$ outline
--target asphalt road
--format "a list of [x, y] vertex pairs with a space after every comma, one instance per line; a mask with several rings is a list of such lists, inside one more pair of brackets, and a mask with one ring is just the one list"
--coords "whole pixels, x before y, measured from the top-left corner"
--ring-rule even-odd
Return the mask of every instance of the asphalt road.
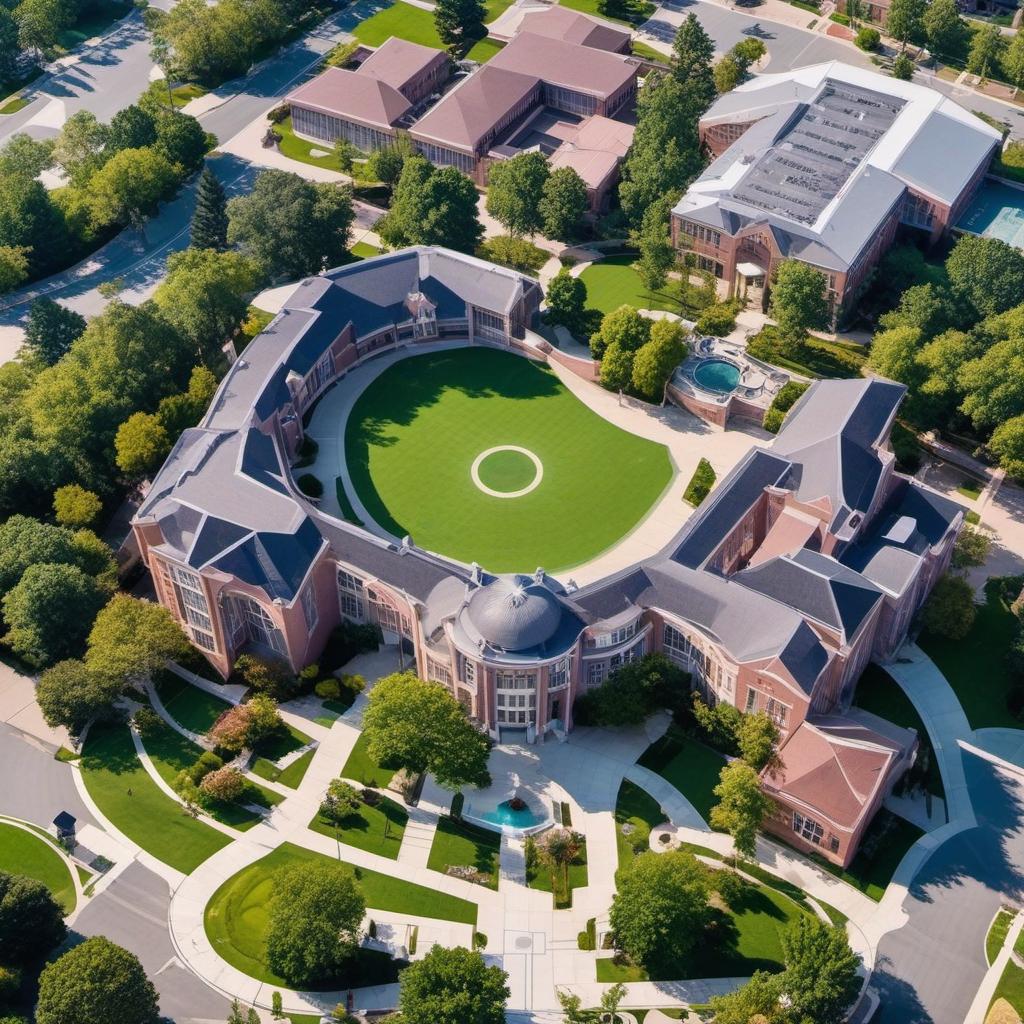
[[230, 1002], [181, 965], [172, 946], [167, 920], [170, 897], [168, 885], [162, 878], [135, 861], [117, 877], [108, 888], [92, 899], [75, 921], [73, 939], [102, 935], [135, 953], [158, 991], [161, 1015], [180, 1024], [220, 1024], [228, 1018]]
[[0, 142], [15, 133], [22, 131], [39, 138], [54, 137], [66, 118], [80, 110], [89, 109], [102, 121], [107, 121], [121, 109], [135, 101], [148, 86], [152, 63], [149, 57], [150, 39], [139, 14], [135, 12], [127, 18], [97, 46], [82, 52], [78, 61], [31, 87], [38, 94], [22, 111], [0, 118]]
[[953, 838], [935, 852], [919, 873], [902, 906], [910, 918], [904, 927], [883, 937], [879, 945], [875, 985], [882, 999], [876, 1024], [962, 1024], [987, 968], [984, 946], [988, 927], [1001, 903], [1018, 903], [1024, 895], [1024, 784], [976, 756], [963, 753], [964, 767], [979, 826]]

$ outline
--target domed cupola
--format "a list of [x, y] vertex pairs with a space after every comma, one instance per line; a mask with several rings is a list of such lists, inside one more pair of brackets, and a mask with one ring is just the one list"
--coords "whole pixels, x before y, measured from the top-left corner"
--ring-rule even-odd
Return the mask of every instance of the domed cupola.
[[532, 577], [523, 575], [501, 576], [476, 590], [470, 598], [466, 610], [470, 623], [484, 641], [493, 647], [512, 652], [528, 650], [545, 644], [558, 630], [562, 616], [562, 608], [557, 599], [545, 583], [542, 574]]

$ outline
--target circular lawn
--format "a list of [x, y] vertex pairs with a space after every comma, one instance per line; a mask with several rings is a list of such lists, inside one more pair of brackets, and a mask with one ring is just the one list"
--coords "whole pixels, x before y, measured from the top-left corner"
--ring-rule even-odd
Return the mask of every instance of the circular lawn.
[[22, 875], [43, 882], [67, 914], [74, 909], [76, 902], [75, 884], [65, 860], [47, 839], [11, 824], [0, 823], [0, 871], [16, 875]]
[[670, 482], [674, 471], [667, 448], [617, 428], [578, 400], [550, 370], [518, 355], [487, 348], [464, 348], [414, 356], [389, 367], [366, 388], [353, 407], [345, 434], [345, 457], [355, 489], [373, 519], [396, 537], [410, 535], [419, 546], [467, 562], [476, 561], [493, 572], [530, 571], [540, 565], [553, 572], [584, 563], [616, 543], [642, 520]]

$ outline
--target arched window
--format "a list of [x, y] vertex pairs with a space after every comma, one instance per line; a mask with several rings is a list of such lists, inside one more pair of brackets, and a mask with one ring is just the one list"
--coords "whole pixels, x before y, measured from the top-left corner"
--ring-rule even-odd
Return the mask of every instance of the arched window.
[[240, 640], [246, 640], [266, 646], [282, 656], [286, 655], [287, 651], [283, 636], [270, 613], [258, 602], [246, 595], [235, 594], [228, 598], [229, 606], [228, 621], [232, 623], [237, 645]]

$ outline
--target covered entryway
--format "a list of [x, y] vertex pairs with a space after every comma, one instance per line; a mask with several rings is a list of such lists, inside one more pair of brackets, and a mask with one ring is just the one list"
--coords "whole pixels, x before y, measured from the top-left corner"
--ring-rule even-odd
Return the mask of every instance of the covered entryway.
[[765, 297], [766, 269], [755, 262], [739, 262], [736, 267], [736, 273], [734, 281], [734, 295], [743, 301], [748, 308], [755, 308], [762, 309]]

